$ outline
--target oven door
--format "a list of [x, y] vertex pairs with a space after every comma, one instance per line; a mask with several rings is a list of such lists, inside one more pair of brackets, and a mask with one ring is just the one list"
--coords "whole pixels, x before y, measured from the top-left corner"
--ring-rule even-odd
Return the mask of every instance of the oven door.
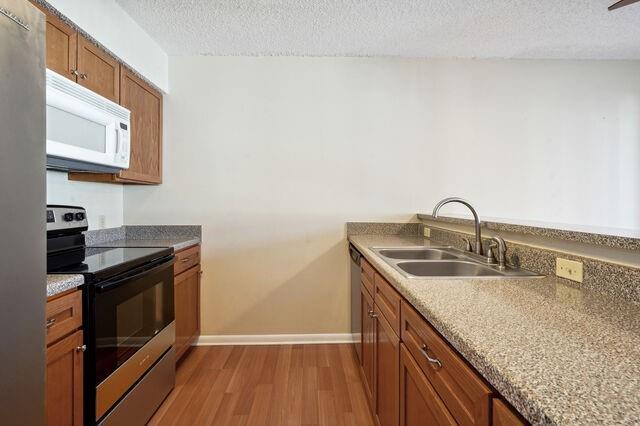
[[96, 284], [94, 300], [96, 411], [96, 420], [102, 417], [175, 342], [173, 265], [175, 257], [165, 259], [105, 282]]

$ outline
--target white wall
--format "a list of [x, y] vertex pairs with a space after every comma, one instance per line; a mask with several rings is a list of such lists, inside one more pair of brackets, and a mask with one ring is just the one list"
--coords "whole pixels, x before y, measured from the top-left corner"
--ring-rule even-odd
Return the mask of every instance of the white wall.
[[162, 90], [166, 92], [169, 90], [168, 79], [168, 58], [166, 54], [158, 44], [113, 0], [47, 0], [51, 5], [106, 47], [112, 52]]
[[203, 334], [331, 333], [349, 331], [348, 267], [343, 222], [362, 220], [408, 220], [418, 211], [427, 212], [443, 196], [460, 195], [471, 199], [483, 216], [640, 229], [640, 62], [419, 60], [348, 58], [236, 57], [170, 57], [171, 94], [165, 100], [164, 180], [162, 186], [125, 188], [125, 219], [128, 224], [161, 223], [194, 223], [203, 225]]
[[77, 205], [87, 208], [87, 217], [90, 230], [96, 229], [118, 227], [123, 225], [123, 185], [71, 181], [67, 181], [67, 173], [47, 170], [47, 204]]

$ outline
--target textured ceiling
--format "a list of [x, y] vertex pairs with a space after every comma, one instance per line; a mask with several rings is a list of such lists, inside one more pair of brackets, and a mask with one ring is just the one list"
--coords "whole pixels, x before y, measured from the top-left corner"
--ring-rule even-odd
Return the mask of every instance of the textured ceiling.
[[613, 0], [374, 0], [146, 0], [116, 0], [169, 54], [252, 55], [369, 56], [504, 58], [581, 58], [640, 59], [640, 2], [609, 13], [606, 8]]

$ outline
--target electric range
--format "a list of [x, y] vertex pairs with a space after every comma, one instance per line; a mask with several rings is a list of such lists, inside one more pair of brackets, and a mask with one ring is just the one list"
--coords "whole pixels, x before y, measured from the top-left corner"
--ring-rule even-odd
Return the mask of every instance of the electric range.
[[88, 228], [86, 211], [80, 206], [48, 205], [47, 210], [47, 268], [49, 274], [82, 274], [86, 280], [83, 289], [83, 336], [86, 349], [84, 356], [85, 424], [145, 424], [175, 384], [175, 327], [173, 265], [175, 261], [172, 248], [152, 247], [86, 247], [84, 233]]

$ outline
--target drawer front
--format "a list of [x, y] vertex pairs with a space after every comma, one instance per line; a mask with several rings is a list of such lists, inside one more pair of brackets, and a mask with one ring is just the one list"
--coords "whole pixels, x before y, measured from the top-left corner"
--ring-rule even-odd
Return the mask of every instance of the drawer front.
[[492, 395], [491, 390], [485, 383], [427, 322], [407, 303], [403, 301], [401, 311], [402, 324], [401, 329], [402, 340], [425, 375], [438, 393], [457, 423], [471, 425], [488, 425], [491, 400]]
[[[375, 270], [373, 268], [364, 258], [365, 257], [361, 257], [361, 269], [363, 278], [366, 277], [369, 281], [370, 283], [374, 283]], [[373, 294], [373, 286], [371, 289], [371, 294]]]
[[376, 273], [375, 278], [375, 289], [374, 302], [390, 324], [396, 335], [400, 336], [400, 315], [401, 297], [397, 291], [380, 275]]
[[200, 263], [200, 246], [198, 245], [193, 247], [180, 251], [175, 254], [176, 258], [176, 262], [174, 266], [174, 275], [177, 275], [186, 270]]
[[371, 298], [375, 297], [374, 296], [374, 291], [375, 287], [373, 279], [369, 279], [367, 275], [363, 273], [361, 276], [361, 283], [362, 285], [368, 293]]
[[403, 343], [400, 346], [400, 426], [445, 425], [455, 426], [456, 422], [413, 358]]
[[46, 305], [46, 341], [48, 345], [71, 333], [82, 326], [82, 291], [74, 291], [74, 292], [50, 301]]

